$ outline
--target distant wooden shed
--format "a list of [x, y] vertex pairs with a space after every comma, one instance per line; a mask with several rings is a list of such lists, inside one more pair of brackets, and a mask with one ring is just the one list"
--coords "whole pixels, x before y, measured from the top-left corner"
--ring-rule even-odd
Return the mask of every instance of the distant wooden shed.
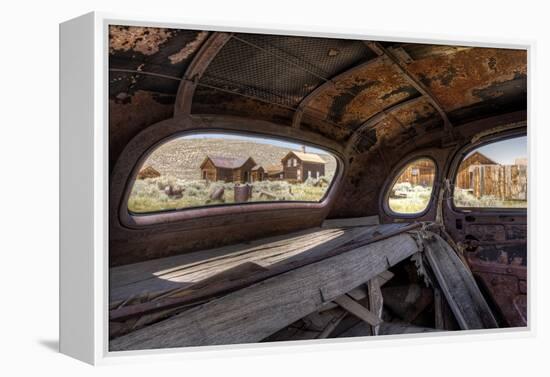
[[527, 200], [527, 158], [517, 158], [515, 163], [510, 165], [502, 165], [492, 160], [481, 153], [477, 151], [465, 159], [461, 163], [457, 177], [457, 187], [463, 189], [470, 190], [474, 197], [479, 198], [486, 196], [492, 196], [501, 200], [516, 200], [523, 201]]
[[432, 160], [424, 158], [415, 161], [409, 164], [401, 174], [396, 183], [402, 183], [407, 182], [414, 186], [420, 185], [425, 187], [430, 186], [433, 184], [435, 177], [435, 166]]
[[254, 182], [261, 181], [265, 180], [265, 171], [263, 167], [259, 165], [255, 165], [251, 170], [250, 177], [251, 175], [251, 181]]
[[283, 180], [284, 178], [284, 170], [282, 165], [278, 164], [274, 165], [272, 165], [266, 166], [266, 169], [265, 174], [268, 180]]
[[281, 160], [284, 173], [284, 179], [289, 180], [294, 180], [302, 182], [306, 181], [309, 178], [319, 178], [325, 175], [325, 167], [326, 161], [320, 156], [318, 154], [294, 151], [291, 151]]
[[246, 158], [238, 158], [214, 156], [207, 155], [203, 162], [200, 164], [201, 174], [201, 178], [210, 181], [219, 181], [244, 183], [252, 181], [252, 169], [257, 166], [256, 162], [250, 157]]
[[499, 164], [478, 151], [476, 151], [462, 161], [459, 167], [459, 171], [457, 175], [457, 181], [456, 185], [460, 188], [467, 189], [473, 189], [474, 183], [474, 169], [469, 168], [472, 166], [483, 165], [497, 165]]

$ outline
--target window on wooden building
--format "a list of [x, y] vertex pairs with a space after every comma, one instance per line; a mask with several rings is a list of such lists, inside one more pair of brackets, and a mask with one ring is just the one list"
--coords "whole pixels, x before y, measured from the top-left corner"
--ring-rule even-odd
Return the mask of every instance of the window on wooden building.
[[390, 191], [388, 199], [388, 205], [392, 212], [399, 214], [404, 214], [408, 215], [419, 214], [425, 211], [429, 204], [432, 194], [435, 176], [435, 163], [430, 159], [426, 158], [422, 158], [413, 161], [406, 165], [400, 172]]
[[465, 208], [527, 208], [527, 138], [523, 136], [487, 144], [469, 152], [463, 159], [458, 169], [453, 196], [455, 206]]
[[[207, 206], [239, 204], [247, 202], [321, 202], [331, 185], [337, 168], [337, 159], [325, 150], [312, 147], [305, 148], [300, 144], [270, 138], [218, 133], [202, 133], [184, 136], [168, 141], [153, 151], [141, 166], [132, 187], [128, 202], [128, 209], [131, 213], [140, 214]], [[303, 177], [301, 170], [292, 167], [298, 165], [298, 161], [311, 167], [317, 172], [316, 178], [309, 176]]]

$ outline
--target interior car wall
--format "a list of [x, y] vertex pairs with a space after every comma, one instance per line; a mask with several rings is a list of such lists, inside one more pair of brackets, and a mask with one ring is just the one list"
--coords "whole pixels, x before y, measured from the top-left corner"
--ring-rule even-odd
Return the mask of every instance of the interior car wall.
[[[455, 140], [446, 144], [441, 130], [434, 130], [396, 145], [385, 145], [383, 138], [370, 148], [357, 152], [353, 148], [345, 150], [343, 146], [318, 134], [283, 127], [273, 123], [242, 119], [238, 122], [224, 120], [218, 125], [239, 130], [252, 130], [297, 140], [312, 141], [331, 150], [339, 150], [345, 166], [344, 175], [338, 188], [329, 192], [331, 199], [327, 206], [297, 209], [291, 208], [274, 210], [267, 208], [253, 212], [205, 217], [197, 217], [183, 221], [166, 221], [142, 227], [121, 223], [121, 208], [127, 209], [124, 193], [142, 154], [156, 143], [161, 136], [166, 137], [185, 130], [192, 130], [189, 125], [182, 127], [176, 124], [170, 119], [147, 127], [126, 145], [111, 173], [110, 200], [110, 264], [117, 265], [220, 246], [319, 226], [325, 218], [338, 218], [380, 215], [381, 222], [391, 222], [397, 220], [381, 210], [381, 202], [386, 188], [391, 182], [405, 160], [422, 155], [431, 157], [440, 170], [438, 176], [443, 177], [448, 168], [449, 159], [460, 148], [470, 142], [471, 138], [480, 132], [524, 120], [526, 112], [517, 112], [506, 116], [482, 119], [455, 128]], [[437, 207], [433, 206], [419, 218], [402, 218], [397, 221], [434, 220]], [[195, 126], [204, 129], [216, 124], [211, 120], [198, 122]], [[158, 134], [159, 124], [165, 124], [162, 136]]]

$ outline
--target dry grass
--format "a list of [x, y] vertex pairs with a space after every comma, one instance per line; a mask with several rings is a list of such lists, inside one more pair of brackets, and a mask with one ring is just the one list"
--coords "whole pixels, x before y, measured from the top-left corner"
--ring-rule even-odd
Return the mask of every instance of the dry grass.
[[[128, 203], [128, 209], [135, 213], [143, 213], [186, 208], [234, 203], [234, 183], [210, 182], [203, 180], [188, 180], [167, 176], [135, 181]], [[294, 184], [284, 181], [270, 181], [256, 182], [252, 184], [253, 190], [250, 202], [271, 201], [306, 201], [319, 202], [324, 196], [329, 184], [325, 183], [321, 186], [316, 186], [317, 180], [309, 179], [305, 182], [300, 184]], [[224, 187], [224, 194], [221, 200], [210, 200], [210, 195], [220, 187]], [[182, 190], [181, 196], [168, 196], [164, 190], [167, 186]], [[267, 197], [261, 193], [268, 193]]]
[[[410, 214], [420, 213], [427, 207], [433, 189], [420, 186], [412, 186], [408, 183], [402, 183], [395, 186], [395, 197], [390, 197], [389, 202], [389, 206], [391, 210], [397, 213]], [[492, 196], [484, 196], [478, 199], [474, 197], [470, 191], [465, 189], [455, 188], [453, 200], [456, 207], [477, 208], [527, 208], [527, 201], [500, 200]]]
[[[229, 204], [234, 202], [234, 183], [210, 182], [201, 179], [200, 166], [207, 154], [228, 157], [251, 157], [259, 164], [265, 167], [280, 163], [281, 159], [289, 152], [288, 148], [245, 140], [213, 138], [197, 138], [189, 139], [181, 138], [169, 142], [160, 147], [152, 153], [144, 164], [159, 172], [161, 177], [150, 177], [135, 181], [128, 203], [128, 210], [137, 213], [142, 213], [212, 205]], [[272, 181], [254, 182], [251, 201], [305, 201], [318, 202], [323, 198], [336, 169], [336, 160], [328, 154], [319, 154], [326, 162], [325, 169], [326, 177], [320, 177], [324, 184], [318, 187], [314, 178], [302, 183], [296, 184], [285, 181]], [[210, 195], [220, 187], [224, 187], [224, 196], [218, 200], [211, 200]], [[172, 187], [172, 192], [166, 192], [166, 187]]]
[[495, 197], [490, 195], [486, 195], [479, 198], [479, 199], [474, 196], [470, 191], [465, 189], [455, 188], [453, 197], [454, 203], [456, 207], [483, 208], [527, 208], [527, 200], [500, 200]]
[[394, 185], [394, 192], [396, 197], [390, 197], [389, 202], [389, 206], [391, 210], [397, 213], [410, 214], [420, 213], [426, 209], [430, 199], [432, 191], [432, 187], [426, 187], [419, 185], [413, 186], [409, 183], [402, 183]]

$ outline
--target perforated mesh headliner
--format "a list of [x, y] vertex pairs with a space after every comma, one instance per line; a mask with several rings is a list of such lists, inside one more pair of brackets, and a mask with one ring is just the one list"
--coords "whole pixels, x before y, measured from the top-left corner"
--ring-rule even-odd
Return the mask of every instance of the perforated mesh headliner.
[[200, 84], [260, 99], [275, 104], [295, 108], [303, 98], [318, 86], [348, 68], [373, 57], [372, 53], [362, 41], [265, 35], [237, 34], [228, 42], [215, 58], [200, 81]]

